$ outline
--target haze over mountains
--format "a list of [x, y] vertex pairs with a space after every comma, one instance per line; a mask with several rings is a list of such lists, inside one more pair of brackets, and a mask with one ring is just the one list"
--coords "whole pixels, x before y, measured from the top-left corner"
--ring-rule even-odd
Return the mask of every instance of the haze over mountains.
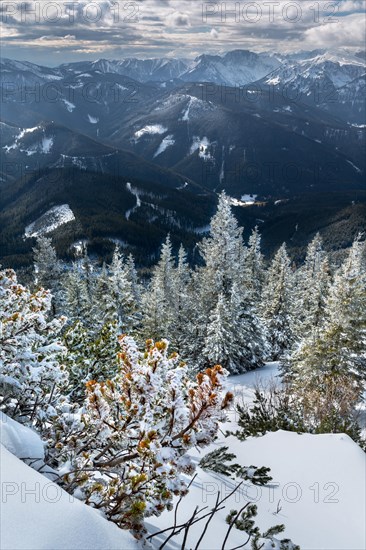
[[[2, 227], [0, 256], [8, 256], [10, 239], [27, 256], [32, 239], [24, 240], [25, 228], [55, 206], [69, 204], [71, 189], [81, 181], [86, 195], [88, 176], [93, 189], [100, 184], [106, 190], [117, 185], [129, 199], [118, 203], [124, 222], [107, 229], [110, 209], [104, 200], [92, 204], [81, 196], [80, 201], [90, 206], [68, 223], [75, 226], [67, 241], [60, 236], [65, 227], [53, 229], [52, 236], [62, 242], [63, 253], [78, 239], [97, 240], [119, 239], [131, 246], [126, 234], [132, 234], [132, 224], [143, 222], [156, 234], [149, 251], [153, 254], [163, 232], [168, 230], [191, 243], [194, 232], [200, 233], [213, 209], [217, 192], [223, 189], [232, 197], [241, 217], [250, 225], [267, 222], [266, 208], [277, 202], [277, 213], [284, 207], [284, 201], [292, 201], [298, 213], [302, 196], [336, 196], [334, 203], [346, 209], [355, 196], [362, 204], [365, 187], [365, 99], [366, 61], [365, 52], [319, 50], [294, 54], [270, 54], [236, 50], [223, 55], [200, 55], [193, 62], [182, 59], [135, 59], [84, 61], [50, 68], [4, 58], [1, 63], [1, 82], [2, 92], [0, 218], [4, 221], [5, 210], [14, 212], [11, 229]], [[139, 189], [150, 194], [146, 213], [139, 197]], [[51, 178], [47, 179], [44, 172], [57, 172], [63, 193]], [[199, 211], [180, 206], [197, 201], [201, 201]], [[257, 204], [250, 206], [241, 197], [255, 195]], [[29, 208], [29, 190], [38, 208]], [[319, 228], [333, 222], [319, 220]], [[303, 234], [318, 229], [312, 224]], [[125, 185], [133, 183], [134, 194]], [[170, 206], [160, 204], [163, 196]]]

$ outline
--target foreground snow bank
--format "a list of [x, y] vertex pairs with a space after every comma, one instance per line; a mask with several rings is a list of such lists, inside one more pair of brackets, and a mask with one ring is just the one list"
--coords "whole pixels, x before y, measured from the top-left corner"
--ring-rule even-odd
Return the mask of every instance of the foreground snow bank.
[[253, 495], [259, 510], [259, 525], [266, 528], [272, 522], [286, 524], [285, 534], [305, 550], [327, 549], [332, 550], [362, 550], [366, 548], [365, 518], [366, 514], [366, 462], [365, 453], [347, 435], [339, 434], [310, 435], [279, 431], [257, 438], [251, 438], [241, 444], [235, 437], [230, 437], [229, 447], [245, 464], [265, 465], [271, 468], [272, 484], [276, 484], [275, 488], [258, 487], [254, 489]]
[[0, 413], [0, 443], [3, 444], [6, 449], [19, 458], [33, 460], [37, 459], [42, 460], [44, 457], [44, 446], [38, 434], [29, 428], [20, 424], [1, 412]]
[[[348, 436], [341, 434], [330, 434], [316, 435], [277, 431], [258, 438], [250, 438], [243, 442], [232, 436], [226, 438], [222, 435], [219, 440], [201, 453], [194, 453], [197, 462], [208, 452], [226, 445], [237, 458], [233, 461], [245, 466], [254, 465], [258, 467], [265, 466], [270, 467], [273, 480], [268, 487], [255, 486], [247, 481], [226, 503], [226, 508], [218, 513], [212, 521], [200, 548], [214, 550], [220, 548], [227, 529], [225, 519], [231, 509], [238, 510], [249, 500], [259, 507], [256, 523], [263, 531], [276, 524], [284, 524], [287, 530], [277, 538], [289, 538], [304, 550], [364, 550], [366, 546], [365, 520], [366, 514], [366, 455]], [[230, 493], [240, 480], [236, 482], [227, 477], [197, 468], [197, 476], [188, 495], [182, 501], [179, 508], [178, 523], [187, 521], [196, 507], [214, 506], [218, 490], [223, 498]], [[234, 393], [236, 403], [243, 405], [253, 403], [255, 384], [260, 383], [265, 385], [278, 378], [278, 363], [269, 363], [261, 369], [229, 378], [228, 389]], [[172, 514], [165, 513], [159, 518], [148, 518], [149, 531], [153, 533], [173, 524]], [[191, 527], [187, 548], [194, 547], [205, 522]], [[223, 425], [223, 432], [238, 429], [236, 412], [233, 408], [229, 415], [229, 421]], [[226, 547], [231, 548], [243, 543], [243, 533], [233, 530]], [[183, 538], [175, 537], [169, 543], [169, 548], [179, 549]], [[161, 542], [165, 538], [156, 537], [155, 542]]]
[[[200, 454], [194, 452], [196, 463], [208, 452], [224, 445], [237, 457], [235, 461], [243, 465], [269, 466], [274, 481], [267, 487], [257, 487], [247, 482], [225, 503], [227, 507], [214, 517], [200, 546], [201, 550], [220, 550], [227, 528], [225, 519], [230, 509], [240, 509], [248, 500], [258, 505], [257, 523], [262, 531], [273, 525], [283, 523], [287, 526], [285, 533], [277, 538], [289, 537], [304, 550], [364, 550], [366, 546], [365, 522], [366, 512], [366, 455], [348, 436], [340, 434], [311, 435], [280, 431], [257, 438], [251, 438], [243, 442], [232, 436], [221, 439]], [[71, 497], [48, 479], [21, 462], [18, 458], [43, 458], [43, 445], [36, 433], [1, 414], [0, 418], [1, 452], [0, 472], [2, 512], [0, 516], [0, 549], [5, 550], [124, 550], [141, 548], [132, 536], [101, 517], [96, 511]], [[223, 498], [235, 487], [236, 482], [224, 476], [205, 471], [198, 467], [196, 477], [188, 495], [181, 502], [178, 517], [178, 523], [188, 520], [196, 506], [214, 506], [218, 490]], [[229, 378], [229, 385], [239, 403], [250, 403], [253, 399], [255, 385], [259, 378], [268, 381], [277, 375], [277, 363], [272, 363], [257, 371]], [[148, 529], [151, 534], [174, 524], [174, 513], [165, 512], [161, 517], [147, 518]], [[194, 548], [205, 524], [197, 524], [191, 529], [186, 548]], [[243, 533], [233, 529], [226, 547], [232, 548], [243, 543]], [[237, 430], [237, 415], [233, 410], [222, 430]], [[171, 539], [166, 548], [180, 550], [183, 532], [181, 537]], [[153, 538], [154, 548], [158, 547], [166, 537]]]
[[93, 549], [108, 550], [135, 549], [139, 547], [131, 535], [127, 532], [120, 529], [100, 516], [96, 511], [81, 502], [74, 499], [60, 488], [45, 477], [22, 462], [1, 445], [0, 466], [1, 489], [0, 546], [2, 550], [79, 550]]
[[100, 516], [96, 511], [70, 496], [58, 486], [41, 474], [18, 459], [39, 460], [40, 466], [44, 455], [44, 446], [37, 433], [13, 420], [0, 412], [0, 470], [1, 490], [0, 543], [1, 550], [87, 550], [136, 549], [140, 547], [129, 533], [120, 529]]
[[[289, 538], [304, 550], [364, 550], [366, 546], [365, 525], [366, 467], [365, 454], [348, 436], [339, 434], [314, 435], [279, 431], [257, 438], [251, 438], [243, 443], [231, 436], [215, 446], [226, 445], [237, 457], [236, 462], [245, 465], [267, 466], [271, 468], [272, 482], [267, 487], [255, 486], [247, 481], [226, 503], [226, 508], [218, 513], [211, 523], [200, 548], [214, 550], [220, 548], [227, 529], [225, 519], [231, 509], [239, 510], [248, 500], [258, 505], [257, 525], [263, 531], [276, 524], [285, 524], [287, 530], [275, 538]], [[229, 494], [237, 483], [229, 478], [197, 468], [198, 474], [187, 496], [181, 501], [177, 523], [182, 523], [190, 517], [196, 506], [208, 506], [207, 512], [215, 503], [218, 490], [223, 497]], [[173, 524], [172, 515], [165, 512], [161, 518], [148, 518], [149, 531], [153, 533]], [[205, 522], [192, 526], [187, 544], [188, 548], [194, 548]], [[243, 533], [234, 529], [227, 543], [227, 548], [233, 548], [243, 543]], [[172, 539], [170, 548], [179, 549], [183, 537]], [[163, 538], [158, 537], [154, 541], [162, 543]]]

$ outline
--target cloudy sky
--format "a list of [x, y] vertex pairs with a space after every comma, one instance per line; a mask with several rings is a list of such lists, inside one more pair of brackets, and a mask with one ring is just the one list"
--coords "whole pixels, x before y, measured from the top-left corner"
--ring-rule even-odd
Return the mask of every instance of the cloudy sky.
[[221, 53], [238, 48], [259, 51], [289, 51], [320, 48], [346, 48], [365, 49], [365, 0], [316, 1], [312, 0], [275, 0], [202, 2], [198, 0], [127, 0], [55, 1], [43, 0], [24, 2], [1, 0], [1, 16], [2, 56], [51, 65], [85, 59], [134, 57], [178, 57], [191, 58], [203, 53]]

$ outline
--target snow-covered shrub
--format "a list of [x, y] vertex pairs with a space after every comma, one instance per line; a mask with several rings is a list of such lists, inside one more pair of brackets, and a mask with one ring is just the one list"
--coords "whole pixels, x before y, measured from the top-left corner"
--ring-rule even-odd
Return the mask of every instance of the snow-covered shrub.
[[194, 468], [186, 453], [192, 446], [205, 447], [216, 437], [220, 421], [224, 419], [224, 410], [231, 403], [232, 395], [223, 393], [223, 385], [227, 372], [218, 365], [199, 374], [195, 382], [189, 379], [186, 367], [175, 353], [169, 355], [167, 342], [147, 341], [145, 351], [139, 351], [134, 339], [122, 335], [116, 367], [116, 374], [111, 380], [87, 382], [87, 396], [79, 415], [61, 415], [55, 422], [49, 435], [54, 444], [53, 459], [61, 469], [63, 482], [66, 489], [96, 508], [102, 509], [107, 518], [122, 527], [133, 529], [137, 535], [143, 533], [143, 516], [158, 515], [166, 508], [171, 508], [173, 496], [185, 494], [187, 486], [182, 474], [191, 474]]
[[274, 537], [285, 530], [285, 526], [282, 524], [276, 525], [271, 527], [264, 532], [260, 531], [259, 527], [255, 525], [255, 518], [257, 514], [257, 505], [248, 503], [240, 510], [231, 510], [226, 519], [226, 521], [229, 526], [222, 548], [224, 548], [231, 530], [234, 527], [239, 530], [245, 532], [248, 536], [247, 543], [242, 545], [245, 547], [250, 541], [252, 550], [263, 550], [271, 548], [274, 548], [278, 550], [300, 550], [299, 546], [294, 544], [290, 539], [285, 539], [279, 540]]
[[49, 291], [42, 289], [32, 293], [25, 287], [18, 283], [16, 275], [13, 270], [0, 271], [0, 408], [13, 417], [19, 418], [24, 422], [40, 423], [48, 413], [52, 413], [54, 404], [59, 396], [58, 388], [66, 382], [67, 374], [64, 368], [59, 362], [59, 358], [64, 349], [61, 343], [59, 335], [65, 322], [64, 318], [47, 321], [51, 306], [51, 296]]
[[264, 385], [256, 384], [255, 389], [253, 402], [249, 405], [237, 405], [238, 419], [238, 425], [239, 429], [234, 433], [240, 440], [244, 440], [249, 437], [254, 436], [261, 436], [269, 432], [281, 430], [301, 432], [308, 431], [304, 423], [301, 410], [295, 396], [289, 391], [289, 387], [285, 385], [279, 385], [274, 382]]
[[67, 350], [64, 359], [65, 366], [68, 373], [68, 386], [66, 390], [67, 395], [70, 401], [79, 403], [84, 401], [86, 394], [86, 383], [91, 380], [102, 381], [114, 376], [116, 370], [115, 359], [119, 350], [118, 339], [117, 341], [118, 331], [117, 322], [111, 323], [105, 323], [96, 335], [91, 331], [80, 321], [79, 321], [68, 327], [63, 336], [63, 340]]
[[236, 455], [232, 453], [228, 453], [228, 447], [224, 446], [217, 449], [207, 454], [200, 460], [199, 465], [202, 469], [228, 476], [236, 476], [245, 480], [249, 480], [254, 484], [261, 485], [265, 485], [274, 478], [269, 475], [270, 469], [266, 467], [258, 467], [251, 464], [249, 467], [243, 466], [237, 463], [232, 463], [232, 460], [236, 459]]

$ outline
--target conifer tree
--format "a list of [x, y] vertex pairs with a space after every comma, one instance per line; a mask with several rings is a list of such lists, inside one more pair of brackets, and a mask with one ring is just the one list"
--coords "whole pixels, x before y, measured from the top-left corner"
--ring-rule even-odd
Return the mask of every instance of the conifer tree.
[[134, 259], [132, 255], [133, 254], [129, 254], [126, 260], [126, 271], [127, 279], [130, 283], [133, 296], [137, 309], [140, 305], [141, 295], [141, 285], [140, 285]]
[[142, 335], [145, 339], [151, 337], [155, 339], [164, 338], [170, 339], [172, 327], [174, 320], [174, 260], [172, 254], [172, 247], [169, 234], [162, 247], [161, 251], [160, 260], [154, 269], [151, 281], [143, 297], [143, 304]]
[[92, 304], [89, 295], [87, 285], [80, 268], [78, 264], [74, 263], [64, 279], [63, 282], [65, 298], [65, 312], [70, 322], [74, 322], [79, 319], [82, 320], [85, 325], [90, 325], [92, 321], [91, 319], [92, 315]]
[[220, 364], [226, 368], [232, 373], [238, 372], [237, 365], [235, 334], [232, 329], [232, 320], [230, 307], [223, 294], [220, 293], [215, 307], [210, 314], [203, 352], [204, 357], [207, 359], [209, 365]]
[[118, 314], [116, 297], [113, 295], [112, 290], [111, 280], [108, 274], [106, 265], [104, 263], [95, 283], [95, 288], [93, 298], [93, 312], [92, 310], [93, 320], [97, 327], [102, 327], [104, 324], [113, 322], [117, 320]]
[[293, 389], [298, 394], [310, 416], [314, 416], [314, 421], [331, 431], [347, 430], [347, 422], [352, 423], [352, 416], [356, 404], [359, 400], [363, 391], [363, 384], [366, 377], [366, 274], [362, 259], [365, 247], [359, 236], [354, 242], [345, 261], [335, 275], [326, 303], [324, 323], [318, 332], [311, 334], [291, 356], [289, 370], [287, 374]]
[[116, 246], [110, 268], [110, 290], [113, 302], [114, 302], [119, 326], [122, 332], [130, 334], [136, 329], [138, 323], [139, 315], [138, 311], [140, 298], [137, 279], [137, 275], [132, 256], [129, 257], [126, 263], [125, 263], [119, 247]]
[[187, 350], [187, 342], [188, 338], [187, 325], [191, 316], [192, 301], [190, 299], [190, 290], [191, 274], [189, 266], [187, 262], [187, 253], [181, 245], [178, 255], [178, 263], [173, 273], [173, 301], [172, 303], [174, 320], [171, 327], [170, 335], [172, 348], [175, 349], [184, 356]]
[[268, 340], [271, 350], [270, 355], [273, 361], [279, 359], [284, 352], [292, 345], [293, 339], [292, 328], [293, 324], [292, 311], [293, 274], [290, 265], [290, 261], [287, 252], [285, 243], [279, 249], [274, 257], [267, 273], [265, 287], [263, 293], [262, 312], [263, 320], [267, 330], [268, 336]]
[[263, 256], [261, 250], [261, 237], [257, 225], [253, 230], [248, 242], [248, 246], [246, 252], [243, 273], [243, 281], [246, 291], [250, 291], [253, 302], [259, 300], [265, 276]]
[[234, 283], [232, 287], [230, 302], [231, 322], [235, 345], [233, 352], [236, 362], [238, 371], [243, 372], [263, 365], [266, 358], [269, 352], [269, 346], [267, 340], [267, 334], [265, 326], [257, 313], [257, 306], [252, 289], [244, 289]]
[[60, 281], [61, 277], [61, 265], [57, 257], [56, 251], [52, 244], [52, 239], [44, 236], [38, 236], [36, 245], [33, 249], [34, 261], [34, 281], [37, 288], [41, 287], [51, 291], [53, 297], [52, 300], [52, 313], [56, 314], [59, 310], [61, 306]]
[[[201, 253], [206, 265], [199, 269], [195, 276], [198, 311], [193, 323], [196, 327], [196, 356], [202, 355], [206, 361], [215, 362], [225, 361], [224, 363], [231, 372], [241, 372], [262, 364], [267, 350], [263, 327], [256, 312], [263, 275], [259, 233], [256, 229], [251, 236], [248, 250], [243, 245], [242, 233], [232, 212], [227, 196], [223, 192], [219, 199], [218, 209], [211, 222], [210, 236], [201, 244]], [[198, 344], [203, 340], [203, 346]]]
[[242, 234], [243, 230], [239, 227], [236, 219], [232, 212], [229, 201], [224, 191], [220, 196], [217, 211], [213, 217], [210, 224], [210, 236], [202, 241], [200, 248], [200, 252], [205, 264], [203, 275], [207, 296], [213, 298], [213, 303], [216, 304], [218, 296], [222, 292], [227, 298], [230, 293], [231, 286], [234, 280], [239, 280], [242, 271], [245, 253], [244, 251]]
[[304, 265], [298, 270], [296, 275], [297, 281], [295, 296], [295, 314], [294, 319], [295, 331], [298, 338], [303, 339], [313, 331], [318, 331], [323, 322], [327, 296], [329, 291], [330, 279], [330, 270], [328, 258], [322, 246], [322, 240], [318, 232], [308, 246]]

